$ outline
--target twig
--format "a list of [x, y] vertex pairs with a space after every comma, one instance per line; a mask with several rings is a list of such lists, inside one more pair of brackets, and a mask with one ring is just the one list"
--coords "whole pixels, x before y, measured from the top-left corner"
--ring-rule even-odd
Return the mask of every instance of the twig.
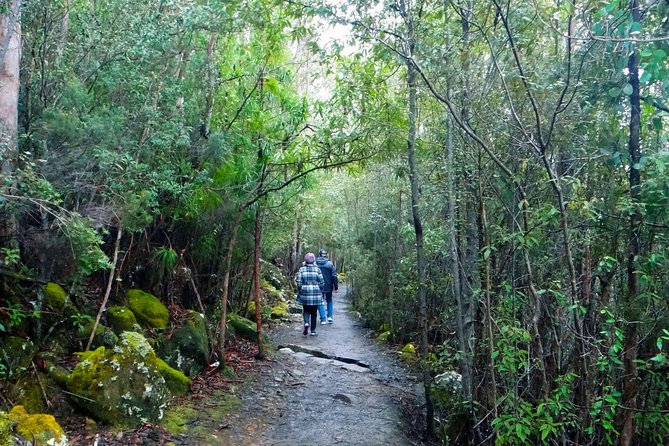
[[119, 223], [114, 250], [112, 264], [110, 270], [107, 286], [104, 297], [94, 323], [92, 329], [85, 351], [89, 350], [92, 344], [101, 316], [105, 309], [111, 290], [112, 285], [114, 278], [118, 256], [120, 242], [122, 235], [122, 228]]
[[34, 361], [31, 361], [32, 366], [36, 376], [38, 384], [39, 384], [41, 390], [45, 401], [49, 409], [52, 405], [49, 399], [48, 398], [45, 390], [36, 367]]

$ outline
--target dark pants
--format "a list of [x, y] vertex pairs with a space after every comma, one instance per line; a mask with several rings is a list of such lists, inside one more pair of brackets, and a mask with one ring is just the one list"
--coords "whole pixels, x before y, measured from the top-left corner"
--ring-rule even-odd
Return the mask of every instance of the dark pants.
[[305, 316], [305, 321], [307, 314], [310, 318], [310, 322], [311, 332], [315, 332], [316, 330], [318, 310], [318, 305], [303, 305], [303, 312]]

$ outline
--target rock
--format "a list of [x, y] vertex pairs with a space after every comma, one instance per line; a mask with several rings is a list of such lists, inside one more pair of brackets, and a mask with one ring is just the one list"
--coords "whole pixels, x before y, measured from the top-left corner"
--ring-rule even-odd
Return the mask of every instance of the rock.
[[[109, 328], [99, 323], [96, 328], [96, 333], [93, 339], [92, 348], [96, 348], [101, 346], [112, 347], [118, 342], [118, 336]], [[94, 326], [94, 320], [91, 319], [82, 326], [78, 326], [73, 336], [84, 345], [86, 345]]]
[[390, 339], [392, 335], [393, 334], [389, 331], [385, 331], [378, 335], [377, 339], [382, 342], [388, 342]]
[[333, 399], [341, 401], [345, 403], [350, 404], [352, 403], [352, 399], [349, 395], [343, 394], [335, 394], [333, 397]]
[[295, 352], [291, 349], [286, 347], [283, 348], [279, 349], [279, 352], [287, 354], [291, 354]]
[[170, 396], [187, 392], [191, 381], [182, 373], [172, 368], [157, 356], [147, 340], [140, 333], [124, 332], [117, 346], [112, 349], [101, 347], [94, 351], [82, 353], [81, 360], [66, 380], [67, 389], [78, 397], [72, 397], [73, 403], [97, 420], [109, 424], [121, 426], [132, 426], [161, 419]]
[[162, 358], [171, 366], [182, 371], [188, 376], [192, 377], [197, 375], [208, 365], [209, 349], [209, 343], [205, 325], [205, 321], [201, 314], [194, 311], [189, 311], [185, 324], [179, 327], [172, 333], [171, 337], [163, 342], [158, 350]]
[[291, 314], [297, 314], [301, 315], [303, 313], [303, 309], [302, 306], [295, 304], [291, 304], [293, 305], [289, 305], [288, 312]]
[[454, 371], [447, 371], [434, 377], [434, 383], [433, 387], [436, 405], [440, 408], [448, 410], [451, 412], [456, 412], [461, 409], [460, 405], [462, 401], [462, 376], [458, 373]]
[[[271, 309], [265, 302], [261, 302], [261, 317], [263, 321], [269, 320], [271, 316]], [[248, 311], [247, 315], [251, 318], [255, 319], [256, 310], [256, 306], [255, 301], [250, 301], [248, 307]]]
[[342, 366], [340, 368], [350, 371], [361, 373], [366, 373], [370, 372], [370, 369], [353, 364], [346, 364]]
[[63, 310], [65, 307], [67, 299], [67, 294], [63, 288], [59, 285], [53, 282], [50, 282], [46, 284], [44, 291], [45, 301], [47, 308], [58, 311]]
[[113, 306], [107, 309], [107, 316], [108, 322], [114, 332], [118, 335], [125, 331], [130, 331], [141, 332], [141, 328], [133, 312], [125, 306]]
[[63, 430], [52, 415], [42, 414], [28, 414], [23, 406], [16, 406], [8, 413], [8, 418], [17, 423], [16, 430], [23, 437], [32, 442], [33, 446], [43, 446], [47, 445], [54, 446], [66, 446], [68, 442]]
[[286, 320], [290, 320], [289, 307], [287, 303], [283, 302], [279, 302], [278, 304], [272, 307], [271, 312], [271, 319]]
[[42, 390], [39, 384], [31, 377], [27, 376], [20, 379], [10, 388], [9, 397], [15, 404], [23, 406], [28, 413], [42, 413], [47, 409]]
[[32, 341], [18, 337], [10, 336], [3, 341], [0, 350], [0, 358], [5, 361], [9, 371], [10, 376], [17, 377], [31, 365], [36, 350]]
[[232, 331], [234, 335], [254, 342], [257, 341], [257, 326], [256, 322], [250, 320], [240, 316], [233, 313], [229, 313], [227, 317], [228, 319], [228, 326]]
[[167, 326], [169, 319], [169, 313], [167, 307], [161, 303], [159, 299], [152, 295], [143, 291], [136, 289], [132, 289], [127, 292], [128, 302], [128, 306], [139, 322], [150, 327], [163, 329]]

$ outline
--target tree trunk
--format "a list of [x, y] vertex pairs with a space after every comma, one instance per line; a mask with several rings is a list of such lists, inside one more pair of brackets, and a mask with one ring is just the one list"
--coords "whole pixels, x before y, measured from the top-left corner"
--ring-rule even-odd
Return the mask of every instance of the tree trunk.
[[428, 436], [434, 438], [434, 409], [431, 394], [431, 378], [428, 359], [427, 299], [426, 294], [426, 268], [424, 254], [424, 238], [419, 206], [419, 183], [416, 162], [416, 137], [417, 103], [416, 71], [412, 61], [407, 61], [407, 67], [408, 71], [407, 80], [409, 91], [409, 131], [407, 147], [407, 154], [411, 187], [411, 198], [413, 222], [416, 240], [416, 248], [418, 283], [417, 295], [419, 304], [419, 313], [421, 336], [420, 348], [421, 356], [421, 364], [426, 401], [426, 424]]
[[456, 305], [456, 326], [462, 378], [463, 396], [464, 400], [468, 402], [472, 402], [472, 374], [471, 359], [466, 345], [467, 339], [465, 332], [465, 316], [467, 312], [463, 300], [462, 289], [459, 246], [457, 238], [456, 228], [457, 214], [456, 209], [455, 186], [455, 178], [454, 173], [452, 128], [450, 117], [448, 117], [447, 165], [448, 215], [449, 247], [451, 266], [451, 272], [453, 283], [452, 289]]
[[259, 359], [264, 359], [264, 348], [262, 338], [261, 292], [260, 280], [261, 272], [260, 267], [261, 247], [262, 225], [262, 206], [258, 203], [256, 211], [256, 215], [254, 237], [255, 241], [254, 258], [254, 288], [255, 314], [257, 326], [257, 340], [258, 352], [256, 358]]
[[215, 64], [213, 58], [213, 53], [217, 35], [215, 31], [211, 31], [207, 48], [206, 71], [208, 89], [206, 99], [206, 105], [202, 125], [200, 131], [202, 137], [206, 138], [209, 137], [211, 121], [213, 113], [214, 99], [215, 91], [217, 83], [217, 73]]
[[[623, 311], [626, 325], [625, 330], [623, 361], [624, 367], [624, 375], [622, 389], [622, 399], [620, 407], [618, 428], [620, 433], [617, 446], [630, 446], [634, 437], [638, 387], [636, 362], [637, 356], [635, 303], [639, 290], [639, 276], [635, 264], [641, 252], [640, 241], [640, 235], [642, 216], [639, 208], [641, 179], [638, 164], [641, 158], [640, 147], [641, 116], [640, 97], [639, 64], [638, 52], [633, 43], [633, 48], [628, 60], [628, 80], [633, 89], [630, 98], [630, 116], [628, 150], [630, 158], [629, 167], [629, 175], [630, 195], [632, 203], [632, 212], [629, 218], [629, 237], [627, 263], [627, 272], [628, 286], [625, 307]], [[640, 13], [638, 0], [631, 0], [632, 19], [636, 22], [640, 22]]]
[[[14, 171], [18, 150], [18, 105], [20, 82], [21, 39], [21, 0], [12, 0], [5, 13], [0, 15], [0, 168], [0, 172], [5, 179], [0, 187], [0, 191], [12, 193], [13, 181], [7, 184], [6, 179], [10, 179]], [[8, 241], [8, 245], [16, 247], [15, 239], [18, 231], [18, 223], [11, 210], [6, 209], [4, 205], [0, 205], [0, 215], [2, 215], [0, 226], [0, 237]]]
[[231, 229], [231, 233], [226, 255], [225, 260], [225, 268], [221, 292], [220, 305], [220, 317], [218, 331], [218, 341], [217, 350], [219, 358], [219, 368], [222, 369], [225, 365], [225, 341], [227, 318], [227, 309], [229, 289], [229, 284], [233, 252], [236, 244], [237, 237], [244, 211], [247, 206], [240, 206]]

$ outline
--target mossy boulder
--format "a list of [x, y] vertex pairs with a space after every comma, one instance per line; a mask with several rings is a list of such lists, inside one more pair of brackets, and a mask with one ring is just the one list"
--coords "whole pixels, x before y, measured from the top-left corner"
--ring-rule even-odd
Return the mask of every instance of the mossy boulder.
[[123, 332], [119, 342], [112, 350], [101, 347], [96, 350], [82, 353], [81, 360], [66, 380], [67, 389], [78, 397], [72, 399], [73, 403], [97, 420], [110, 424], [122, 426], [132, 426], [161, 419], [170, 397], [175, 394], [182, 394], [188, 391], [191, 381], [182, 373], [172, 368], [157, 356], [149, 343], [141, 334], [132, 332]]
[[264, 260], [261, 260], [261, 277], [275, 288], [281, 290], [290, 288], [289, 282], [285, 275], [282, 272], [280, 268], [273, 264]]
[[[271, 308], [266, 302], [261, 302], [261, 316], [263, 321], [270, 319], [271, 315]], [[255, 319], [256, 309], [256, 305], [255, 301], [250, 301], [248, 307], [248, 313], [249, 318]]]
[[34, 344], [29, 340], [14, 336], [10, 336], [4, 340], [0, 348], [0, 361], [4, 362], [8, 368], [11, 377], [17, 377], [30, 367], [31, 364], [36, 351]]
[[128, 306], [140, 323], [155, 328], [163, 329], [167, 326], [169, 319], [169, 313], [167, 307], [161, 303], [159, 299], [152, 295], [138, 289], [132, 289], [127, 292], [128, 302]]
[[0, 412], [0, 446], [14, 446], [15, 444], [13, 432], [13, 428], [12, 427], [14, 423], [9, 417], [6, 413]]
[[194, 311], [189, 311], [185, 323], [174, 331], [170, 337], [162, 342], [159, 351], [163, 359], [171, 366], [182, 371], [188, 376], [195, 376], [199, 374], [208, 363], [209, 353], [209, 344], [205, 325], [205, 321], [202, 315]]
[[28, 414], [23, 406], [16, 406], [8, 413], [8, 418], [17, 423], [16, 430], [23, 437], [32, 442], [33, 446], [41, 446], [45, 445], [56, 446], [60, 445], [65, 446], [69, 443], [63, 430], [52, 415], [44, 414]]
[[271, 319], [282, 320], [290, 320], [289, 305], [285, 302], [279, 302], [271, 308]]
[[115, 333], [119, 335], [125, 331], [130, 331], [141, 332], [141, 328], [133, 312], [125, 306], [113, 306], [107, 309], [107, 317], [109, 325]]
[[231, 331], [235, 336], [243, 338], [254, 342], [257, 341], [257, 326], [256, 322], [250, 320], [233, 313], [229, 313], [227, 317], [228, 321], [228, 326]]
[[418, 359], [417, 351], [414, 345], [408, 342], [401, 350], [399, 353], [400, 358], [405, 361], [409, 363], [415, 363]]
[[47, 409], [42, 389], [33, 377], [25, 377], [18, 380], [10, 389], [10, 398], [14, 403], [22, 406], [30, 413], [42, 413]]
[[67, 294], [63, 288], [59, 285], [53, 282], [50, 282], [46, 284], [44, 291], [45, 301], [46, 306], [51, 309], [59, 311], [63, 310], [65, 308], [67, 300]]
[[[96, 348], [100, 346], [113, 347], [118, 341], [118, 337], [110, 328], [98, 323], [95, 329], [95, 334], [93, 338], [92, 348]], [[78, 326], [74, 334], [77, 340], [85, 344], [88, 340], [95, 324], [95, 322], [92, 318], [91, 320], [82, 325]]]
[[390, 338], [391, 340], [392, 335], [391, 331], [384, 331], [378, 335], [377, 339], [382, 342], [389, 342]]

